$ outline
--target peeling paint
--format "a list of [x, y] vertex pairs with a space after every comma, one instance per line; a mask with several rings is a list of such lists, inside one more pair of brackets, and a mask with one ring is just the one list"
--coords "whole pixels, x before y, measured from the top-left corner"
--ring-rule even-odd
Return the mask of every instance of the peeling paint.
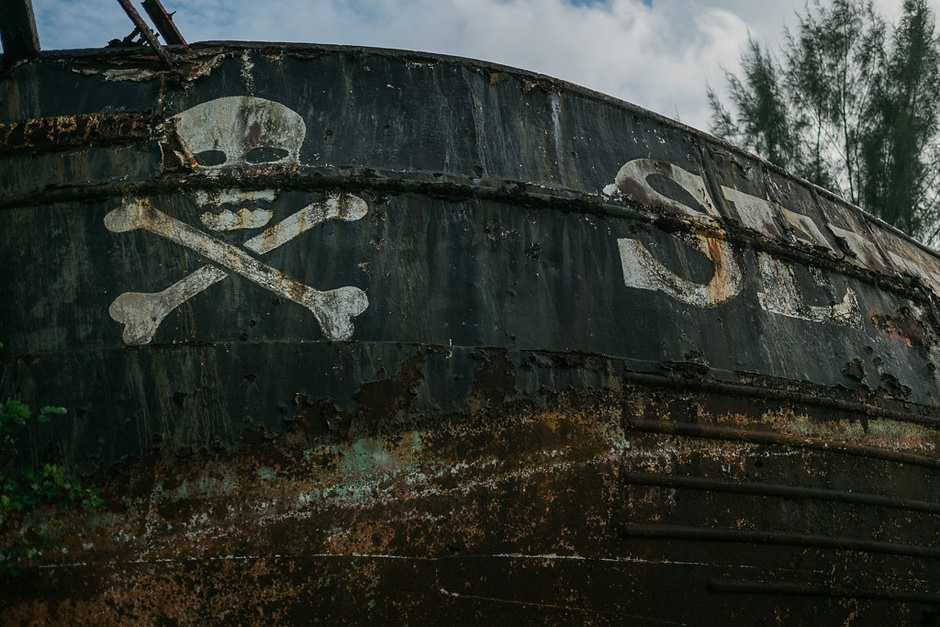
[[57, 150], [70, 147], [79, 147], [96, 144], [130, 143], [150, 139], [152, 118], [141, 114], [115, 113], [106, 114], [87, 114], [46, 117], [5, 123], [0, 123], [0, 154]]
[[700, 307], [714, 307], [724, 304], [739, 294], [743, 286], [743, 273], [738, 265], [732, 248], [721, 239], [693, 233], [687, 240], [690, 247], [705, 255], [713, 264], [714, 274], [710, 281], [704, 285], [692, 283], [667, 269], [649, 253], [643, 244], [636, 240], [626, 238], [617, 240], [620, 252], [624, 282], [629, 287], [664, 292], [681, 301]]

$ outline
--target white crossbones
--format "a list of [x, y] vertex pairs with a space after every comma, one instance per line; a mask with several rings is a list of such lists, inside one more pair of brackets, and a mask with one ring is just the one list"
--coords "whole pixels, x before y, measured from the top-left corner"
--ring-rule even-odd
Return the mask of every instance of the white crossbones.
[[[316, 317], [327, 339], [343, 341], [350, 339], [354, 331], [353, 320], [368, 307], [368, 298], [360, 288], [347, 286], [323, 292], [302, 284], [260, 261], [240, 248], [227, 243], [155, 209], [147, 198], [130, 200], [105, 216], [105, 226], [114, 233], [145, 229], [188, 248], [269, 290], [310, 310]], [[148, 343], [167, 314], [182, 303], [229, 275], [217, 266], [206, 265], [162, 291], [155, 293], [126, 292], [117, 297], [109, 308], [110, 317], [124, 325], [123, 339], [128, 344], [136, 345]], [[311, 204], [245, 242], [245, 248], [258, 254], [264, 254], [295, 238], [310, 227], [331, 219], [350, 221], [361, 219], [369, 211], [366, 202], [354, 195], [329, 196], [324, 202]]]

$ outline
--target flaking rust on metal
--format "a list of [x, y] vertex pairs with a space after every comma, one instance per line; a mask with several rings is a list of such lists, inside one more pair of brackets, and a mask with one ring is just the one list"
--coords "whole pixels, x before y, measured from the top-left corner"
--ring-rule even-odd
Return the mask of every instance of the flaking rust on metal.
[[[362, 386], [359, 411], [341, 412], [329, 400], [297, 395], [298, 410], [281, 435], [248, 429], [236, 451], [207, 448], [169, 463], [156, 456], [114, 467], [101, 484], [111, 511], [69, 522], [77, 532], [59, 540], [69, 550], [41, 569], [27, 568], [8, 595], [7, 620], [94, 617], [97, 622], [115, 623], [132, 617], [190, 622], [215, 617], [252, 622], [259, 616], [291, 622], [312, 611], [325, 620], [388, 620], [459, 611], [464, 595], [489, 597], [495, 602], [474, 609], [477, 619], [497, 617], [506, 603], [557, 604], [558, 594], [574, 596], [567, 610], [553, 617], [574, 616], [604, 622], [606, 616], [638, 613], [650, 601], [642, 595], [621, 593], [616, 575], [672, 586], [677, 578], [690, 584], [723, 567], [719, 554], [700, 554], [694, 560], [633, 537], [638, 524], [662, 534], [682, 532], [691, 523], [732, 536], [767, 528], [768, 520], [795, 530], [788, 544], [875, 531], [881, 551], [901, 550], [913, 527], [930, 534], [933, 516], [918, 511], [910, 488], [899, 488], [896, 502], [872, 509], [856, 487], [895, 466], [860, 453], [850, 468], [831, 463], [838, 457], [818, 448], [692, 437], [668, 431], [671, 423], [793, 434], [793, 442], [828, 439], [921, 454], [937, 449], [937, 432], [869, 418], [862, 429], [858, 415], [836, 420], [810, 406], [742, 399], [703, 391], [680, 394], [645, 384], [590, 392], [548, 394], [541, 406], [517, 399], [516, 371], [503, 351], [481, 354], [472, 388], [489, 402], [462, 415], [427, 417], [416, 411], [414, 390], [426, 379], [424, 358], [418, 356], [383, 381]], [[847, 589], [858, 584], [925, 594], [930, 572], [920, 560], [882, 563], [876, 582], [859, 576], [845, 555], [823, 574], [797, 564], [783, 570], [755, 566], [737, 576], [759, 576], [763, 581], [814, 582]], [[70, 578], [88, 582], [82, 598], [46, 598], [37, 591]], [[836, 520], [826, 517], [827, 508], [840, 499], [861, 503]], [[734, 491], [743, 486], [775, 508], [741, 508], [751, 498]], [[579, 370], [601, 360], [569, 358], [567, 368]], [[636, 431], [634, 425], [643, 420], [663, 422], [663, 429]], [[587, 575], [603, 578], [603, 586], [575, 586]], [[775, 547], [758, 541], [752, 556]], [[718, 606], [697, 604], [696, 612], [716, 612]], [[801, 498], [798, 486], [819, 486]], [[760, 602], [750, 610], [760, 615], [767, 607]]]
[[110, 82], [128, 81], [133, 82], [146, 82], [154, 80], [165, 80], [169, 82], [192, 81], [208, 76], [226, 59], [234, 55], [221, 50], [217, 47], [205, 47], [194, 51], [179, 49], [174, 50], [178, 62], [172, 74], [163, 69], [147, 66], [151, 58], [146, 51], [123, 50], [121, 54], [103, 54], [97, 57], [69, 59], [69, 66], [72, 71], [87, 76], [101, 76]]
[[99, 75], [104, 77], [106, 81], [121, 81], [144, 82], [153, 80], [159, 77], [158, 73], [149, 69], [133, 67], [129, 68], [119, 68], [93, 69], [85, 67], [77, 70], [80, 73], [88, 76], [95, 75]]
[[923, 321], [914, 316], [910, 309], [905, 308], [896, 313], [878, 312], [874, 311], [869, 313], [871, 321], [891, 337], [902, 341], [907, 347], [912, 348], [922, 353], [928, 353], [931, 347], [935, 345], [936, 341]]
[[0, 123], [0, 154], [14, 154], [22, 152], [38, 153], [79, 147], [120, 143], [127, 144], [149, 139], [154, 118], [148, 115], [117, 113], [113, 114], [94, 114], [59, 116], [31, 119], [20, 122]]

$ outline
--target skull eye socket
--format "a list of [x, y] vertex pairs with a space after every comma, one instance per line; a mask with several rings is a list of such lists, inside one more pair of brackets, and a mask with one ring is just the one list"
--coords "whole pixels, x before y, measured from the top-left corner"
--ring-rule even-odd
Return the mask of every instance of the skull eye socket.
[[209, 167], [223, 165], [227, 160], [226, 154], [224, 152], [217, 150], [207, 150], [195, 154], [193, 156], [198, 165], [205, 167]]
[[272, 147], [255, 147], [246, 154], [245, 159], [248, 163], [255, 164], [260, 164], [273, 162], [282, 160], [289, 155], [288, 151], [280, 148]]

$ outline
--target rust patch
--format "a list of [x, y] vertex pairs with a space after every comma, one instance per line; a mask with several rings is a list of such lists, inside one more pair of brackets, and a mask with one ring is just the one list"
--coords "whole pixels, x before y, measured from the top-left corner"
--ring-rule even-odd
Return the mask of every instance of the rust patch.
[[481, 353], [476, 357], [480, 360], [475, 372], [473, 386], [468, 405], [471, 411], [502, 403], [517, 395], [514, 387], [515, 377], [515, 369], [507, 357], [505, 350], [494, 350]]
[[882, 373], [880, 376], [880, 384], [879, 389], [891, 396], [897, 398], [905, 399], [909, 397], [912, 391], [911, 387], [904, 384], [895, 376], [889, 373]]
[[929, 351], [931, 341], [922, 322], [913, 317], [908, 309], [902, 308], [899, 313], [893, 314], [875, 311], [869, 312], [869, 317], [874, 324], [890, 336], [903, 342], [908, 347], [913, 348], [924, 354]]
[[61, 150], [72, 147], [100, 144], [127, 143], [148, 139], [151, 134], [151, 118], [138, 114], [84, 114], [86, 115], [58, 116], [32, 119], [23, 121], [0, 124], [0, 155], [21, 152], [41, 152]]
[[904, 399], [908, 398], [913, 389], [902, 382], [893, 374], [885, 372], [881, 358], [877, 357], [874, 360], [879, 376], [879, 384], [878, 391], [891, 397]]
[[536, 88], [540, 89], [547, 93], [551, 93], [554, 89], [553, 83], [544, 79], [534, 78], [527, 78], [523, 78], [523, 83], [522, 90], [524, 94], [527, 94]]
[[862, 382], [866, 374], [864, 369], [864, 365], [862, 361], [856, 358], [844, 366], [843, 372], [846, 376], [858, 382]]
[[356, 398], [359, 408], [355, 425], [351, 426], [351, 435], [363, 435], [373, 433], [379, 423], [394, 423], [397, 415], [408, 408], [417, 395], [417, 388], [424, 379], [425, 354], [417, 354], [402, 363], [397, 373], [381, 380], [363, 384]]
[[348, 417], [344, 416], [337, 412], [332, 401], [328, 399], [313, 399], [302, 393], [297, 393], [294, 400], [297, 410], [296, 416], [290, 419], [284, 419], [284, 426], [286, 443], [289, 448], [305, 448], [313, 445], [328, 434], [338, 435], [348, 431], [349, 422]]
[[662, 204], [651, 196], [646, 188], [630, 177], [625, 177], [617, 183], [617, 189], [623, 198], [634, 201], [645, 206], [654, 206]]
[[195, 159], [183, 146], [180, 140], [177, 130], [177, 119], [171, 118], [164, 121], [163, 134], [159, 146], [161, 151], [164, 168], [168, 172], [180, 170], [194, 170], [198, 165]]
[[[934, 503], [913, 500], [928, 479], [924, 468], [899, 466], [900, 454], [930, 454], [937, 435], [930, 430], [876, 418], [862, 432], [852, 421], [867, 412], [841, 413], [838, 416], [812, 405], [729, 394], [661, 379], [661, 385], [630, 383], [614, 362], [607, 371], [624, 387], [593, 392], [544, 394], [543, 404], [507, 397], [518, 390], [510, 355], [494, 350], [480, 351], [472, 391], [489, 406], [461, 415], [418, 421], [411, 402], [414, 386], [423, 382], [424, 354], [413, 355], [391, 377], [364, 385], [358, 397], [381, 434], [356, 436], [327, 446], [330, 437], [290, 442], [292, 429], [316, 422], [318, 432], [337, 414], [329, 399], [315, 400], [301, 394], [286, 447], [261, 429], [244, 431], [237, 451], [198, 451], [186, 458], [132, 462], [101, 479], [108, 508], [96, 521], [76, 521], [61, 543], [69, 552], [45, 557], [42, 567], [24, 565], [22, 578], [9, 584], [8, 621], [209, 622], [220, 615], [233, 622], [290, 621], [316, 615], [332, 622], [423, 622], [427, 612], [460, 616], [458, 593], [499, 600], [488, 623], [508, 604], [577, 603], [577, 618], [601, 619], [619, 610], [621, 615], [640, 612], [648, 598], [623, 593], [612, 584], [626, 577], [666, 588], [704, 575], [689, 564], [690, 544], [704, 540], [759, 541], [761, 550], [733, 555], [695, 543], [696, 559], [739, 578], [756, 571], [770, 582], [782, 580], [767, 561], [798, 558], [804, 542], [830, 543], [877, 533], [875, 549], [904, 552], [911, 543], [934, 537]], [[819, 558], [841, 588], [870, 583], [867, 569], [828, 553]], [[903, 562], [913, 573], [891, 571], [891, 560], [867, 556], [873, 566], [902, 584], [918, 584], [930, 576], [924, 564]], [[577, 354], [547, 356], [557, 373], [603, 367], [603, 361]], [[812, 572], [788, 569], [786, 576], [811, 584]], [[724, 599], [703, 598], [712, 613]], [[770, 599], [785, 608], [794, 598]]]

